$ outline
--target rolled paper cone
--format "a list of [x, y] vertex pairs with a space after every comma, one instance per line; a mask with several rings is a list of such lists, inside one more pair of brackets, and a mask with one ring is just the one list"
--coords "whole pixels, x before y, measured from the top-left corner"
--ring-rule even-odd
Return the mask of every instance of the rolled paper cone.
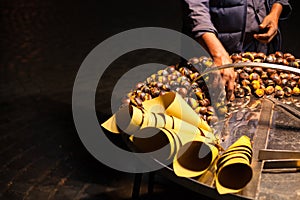
[[250, 148], [247, 146], [237, 146], [239, 147], [234, 147], [226, 150], [223, 154], [236, 151], [246, 151], [250, 153], [252, 156], [253, 152], [252, 148]]
[[[193, 140], [196, 134], [197, 135], [201, 135], [204, 133], [199, 128], [193, 125], [175, 117], [164, 114], [156, 113], [149, 113], [147, 112], [143, 114], [145, 115], [144, 123], [149, 117], [149, 121], [147, 124], [148, 127], [152, 127], [163, 128], [170, 130], [171, 128], [175, 132], [182, 144], [184, 144]], [[212, 143], [212, 139], [211, 138], [215, 139], [214, 135], [210, 132], [208, 131], [204, 131], [206, 140], [208, 142]], [[144, 125], [141, 126], [144, 127]]]
[[144, 116], [142, 110], [136, 107], [128, 105], [129, 106], [125, 106], [116, 113], [116, 123], [119, 129], [123, 131], [122, 132], [131, 134], [139, 130], [140, 130], [144, 120]]
[[206, 121], [205, 121], [197, 115], [197, 114], [187, 103], [178, 93], [170, 92], [166, 93], [166, 94], [147, 101], [143, 101], [143, 108], [149, 112], [161, 113], [165, 113], [168, 115], [173, 116], [189, 123], [197, 127], [208, 131], [212, 131], [211, 128]]
[[227, 156], [232, 155], [240, 154], [241, 153], [247, 156], [249, 160], [250, 164], [251, 163], [252, 157], [252, 152], [247, 148], [239, 147], [241, 148], [237, 148], [231, 149], [223, 153], [222, 156], [223, 157]]
[[119, 133], [123, 132], [128, 133], [132, 133], [138, 130], [142, 127], [144, 119], [143, 111], [133, 106], [128, 105], [123, 107], [110, 118], [100, 125], [112, 133]]
[[144, 120], [145, 120], [142, 126], [144, 127], [142, 128], [147, 127], [156, 127], [157, 122], [156, 118], [155, 114], [156, 115], [155, 113], [147, 112], [146, 112], [144, 116], [145, 117]]
[[216, 176], [216, 188], [219, 194], [236, 193], [240, 192], [250, 181], [252, 177], [253, 173], [251, 166], [250, 166], [244, 158], [233, 158], [224, 164], [224, 166], [219, 169]]
[[172, 131], [162, 128], [146, 127], [134, 133], [133, 137], [131, 137], [131, 140], [134, 146], [138, 152], [144, 153], [148, 153], [157, 151], [163, 148], [167, 149], [163, 152], [167, 152], [165, 154], [163, 153], [159, 155], [160, 159], [166, 160], [173, 159], [180, 145], [179, 139], [174, 137], [175, 134]]
[[116, 119], [116, 115], [114, 114], [115, 115], [111, 116], [108, 120], [101, 124], [102, 127], [109, 131], [113, 133], [118, 134], [120, 133], [120, 131], [117, 125]]
[[213, 131], [202, 130], [199, 128], [191, 124], [176, 117], [167, 115], [166, 114], [164, 115], [165, 121], [166, 123], [164, 128], [168, 129], [172, 129], [176, 131], [175, 132], [179, 133], [181, 132], [186, 133], [190, 133], [200, 135], [205, 137], [206, 138], [206, 142], [211, 143], [213, 143], [216, 139], [215, 135], [211, 132]]
[[218, 141], [217, 137], [214, 135], [212, 131], [208, 131], [203, 129], [200, 129], [200, 130], [206, 139], [206, 142], [210, 144], [216, 144]]
[[156, 114], [154, 113], [156, 117], [156, 126], [154, 127], [165, 127], [166, 123], [165, 117], [164, 114]]
[[246, 146], [250, 148], [248, 149], [252, 149], [252, 145], [251, 144], [250, 138], [244, 135], [242, 136], [235, 142], [230, 146], [229, 147], [228, 149], [233, 149], [231, 148], [242, 146]]
[[197, 180], [200, 182], [210, 186], [214, 186], [213, 185], [215, 178], [216, 169], [217, 169], [216, 163], [219, 157], [218, 155], [217, 158], [215, 160], [210, 166], [207, 171], [200, 176]]
[[224, 166], [225, 166], [227, 162], [231, 161], [233, 159], [237, 158], [241, 158], [245, 160], [247, 164], [250, 164], [249, 160], [247, 155], [243, 154], [232, 154], [234, 155], [229, 155], [224, 157], [220, 157], [218, 160], [217, 165], [218, 169], [216, 170], [219, 171], [223, 165]]
[[201, 136], [197, 136], [193, 141], [187, 143], [181, 147], [175, 156], [175, 158], [173, 162], [173, 168], [176, 175], [182, 177], [195, 177], [200, 175], [206, 172], [209, 167], [214, 161], [218, 155], [218, 149], [215, 147], [204, 142], [205, 140], [206, 139]]
[[[198, 128], [194, 126], [175, 117], [173, 117], [165, 115], [166, 123], [166, 127], [164, 127], [168, 130], [171, 130], [174, 135], [174, 137], [177, 137], [180, 143], [180, 147], [186, 144], [187, 143], [191, 142], [198, 138], [200, 135], [201, 137], [201, 133]], [[207, 139], [205, 138], [203, 137], [203, 139]]]
[[177, 118], [178, 117], [168, 116], [170, 115], [165, 115], [166, 122], [170, 122], [171, 123], [166, 123], [165, 128], [170, 129], [172, 129], [176, 131], [177, 132], [181, 132], [197, 134], [201, 135], [201, 132], [198, 127], [195, 126], [182, 120]]

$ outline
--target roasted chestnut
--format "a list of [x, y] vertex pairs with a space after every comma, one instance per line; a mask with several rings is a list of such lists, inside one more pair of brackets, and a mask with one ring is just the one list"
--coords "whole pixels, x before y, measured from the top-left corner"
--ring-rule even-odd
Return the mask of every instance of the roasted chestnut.
[[272, 80], [268, 79], [264, 81], [264, 84], [267, 86], [274, 86], [275, 84], [276, 83]]
[[266, 71], [269, 76], [273, 75], [272, 74], [276, 73], [276, 70], [275, 69], [267, 68]]
[[230, 56], [231, 58], [234, 62], [237, 61], [242, 60], [242, 56], [238, 53], [234, 53]]
[[255, 67], [254, 66], [253, 71], [260, 75], [262, 74], [263, 70], [261, 67]]
[[255, 90], [255, 94], [257, 97], [261, 97], [264, 96], [264, 92], [265, 94], [264, 89], [260, 88]]
[[196, 57], [194, 57], [190, 59], [189, 60], [188, 62], [194, 65], [198, 64], [199, 63], [199, 59]]
[[251, 61], [255, 60], [254, 59], [254, 57], [252, 53], [250, 52], [246, 52], [241, 54], [242, 58], [245, 58], [250, 60]]
[[296, 87], [294, 87], [292, 93], [294, 96], [299, 96], [300, 94], [300, 88]]
[[270, 94], [274, 93], [275, 90], [273, 86], [269, 85], [271, 86], [267, 86], [265, 89], [265, 93], [268, 95], [272, 95]]
[[281, 85], [281, 80], [280, 76], [276, 73], [273, 73], [270, 77], [277, 85]]
[[251, 93], [251, 88], [248, 86], [244, 86], [241, 88], [243, 88], [246, 96], [250, 95]]
[[188, 90], [184, 87], [179, 87], [181, 88], [177, 88], [176, 90], [182, 97], [186, 97], [188, 92]]
[[175, 70], [175, 66], [173, 65], [174, 66], [170, 66], [166, 68], [166, 71], [170, 74], [172, 74]]
[[217, 116], [208, 116], [207, 118], [207, 122], [211, 125], [217, 123], [219, 120]]
[[282, 52], [278, 51], [275, 52], [275, 57], [278, 58], [283, 58], [283, 56], [284, 56]]
[[246, 73], [251, 74], [253, 71], [252, 67], [244, 67], [243, 69]]
[[257, 80], [261, 79], [260, 78], [259, 74], [258, 74], [254, 72], [250, 74], [249, 77], [250, 81]]
[[275, 87], [275, 92], [281, 90], [283, 90], [281, 86], [277, 85]]
[[275, 95], [274, 96], [278, 98], [283, 98], [284, 96], [284, 91], [282, 90], [278, 90], [276, 91], [275, 89]]
[[243, 88], [238, 88], [234, 91], [234, 95], [237, 97], [241, 98], [245, 96], [245, 92]]
[[189, 97], [188, 100], [188, 104], [194, 109], [196, 109], [199, 105], [197, 100], [193, 98]]
[[249, 74], [246, 72], [241, 72], [243, 73], [239, 74], [240, 79], [249, 79]]
[[165, 91], [170, 91], [171, 90], [171, 86], [167, 83], [165, 84], [160, 88]]
[[283, 88], [284, 94], [285, 96], [290, 97], [292, 94], [292, 89], [291, 88], [286, 86], [286, 87]]
[[181, 69], [180, 67], [178, 71], [179, 71], [182, 75], [187, 76], [190, 74], [189, 69], [188, 69], [185, 67], [181, 67]]
[[254, 59], [258, 59], [265, 60], [266, 56], [264, 53], [260, 52], [256, 53], [254, 57], [256, 58]]
[[255, 80], [251, 82], [252, 88], [255, 90], [259, 89], [261, 85], [259, 81], [257, 80]]
[[292, 60], [289, 64], [289, 66], [297, 68], [299, 68], [299, 62], [293, 61]]
[[265, 59], [266, 62], [269, 63], [275, 63], [276, 59], [275, 56], [271, 55], [268, 55]]
[[246, 86], [250, 85], [250, 81], [246, 79], [245, 79], [241, 81], [242, 86]]

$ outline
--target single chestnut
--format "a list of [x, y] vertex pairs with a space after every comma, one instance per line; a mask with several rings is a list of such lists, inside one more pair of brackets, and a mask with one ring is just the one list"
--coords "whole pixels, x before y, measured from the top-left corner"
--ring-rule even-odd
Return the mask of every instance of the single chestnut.
[[270, 94], [274, 93], [275, 89], [274, 87], [270, 85], [271, 86], [267, 86], [265, 89], [265, 93], [268, 95], [272, 95]]
[[255, 90], [255, 94], [257, 97], [261, 97], [264, 96], [265, 92], [264, 89], [260, 88]]

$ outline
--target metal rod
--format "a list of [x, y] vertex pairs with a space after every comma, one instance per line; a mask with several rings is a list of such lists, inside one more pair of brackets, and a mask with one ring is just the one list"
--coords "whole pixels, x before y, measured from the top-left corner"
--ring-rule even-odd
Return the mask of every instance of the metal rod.
[[288, 159], [300, 159], [300, 151], [296, 151], [282, 150], [262, 149], [260, 150], [259, 151], [259, 157], [258, 155], [259, 160], [271, 160]]
[[269, 169], [286, 168], [296, 168], [300, 169], [300, 159], [291, 159], [289, 160], [269, 160], [264, 162], [264, 169]]
[[300, 69], [283, 65], [277, 64], [268, 63], [250, 62], [247, 62], [243, 63], [236, 63], [230, 64], [214, 67], [206, 68], [209, 70], [201, 72], [201, 75], [194, 80], [193, 82], [197, 81], [205, 75], [206, 75], [212, 72], [218, 71], [222, 69], [232, 68], [247, 67], [255, 67], [270, 68], [275, 69], [284, 70], [297, 73], [300, 74]]

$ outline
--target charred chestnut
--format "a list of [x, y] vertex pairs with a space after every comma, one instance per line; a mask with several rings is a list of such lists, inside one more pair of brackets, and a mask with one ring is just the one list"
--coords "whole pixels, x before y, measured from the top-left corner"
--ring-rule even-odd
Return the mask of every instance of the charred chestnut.
[[245, 96], [245, 92], [243, 88], [238, 88], [234, 91], [235, 97], [237, 97], [241, 98]]
[[240, 79], [249, 79], [249, 74], [246, 72], [241, 72], [243, 73], [239, 74]]
[[284, 91], [282, 90], [277, 90], [276, 92], [275, 90], [275, 95], [274, 96], [278, 98], [283, 98], [284, 96]]
[[246, 96], [250, 95], [251, 93], [251, 88], [248, 86], [244, 86], [242, 87], [244, 91]]
[[285, 96], [290, 97], [292, 94], [292, 89], [291, 88], [286, 86], [286, 87], [283, 88], [284, 94]]
[[269, 79], [268, 79], [264, 81], [264, 84], [267, 86], [274, 86], [275, 84], [275, 82], [273, 80]]
[[262, 74], [263, 70], [261, 67], [254, 67], [253, 70], [254, 72], [260, 75]]

